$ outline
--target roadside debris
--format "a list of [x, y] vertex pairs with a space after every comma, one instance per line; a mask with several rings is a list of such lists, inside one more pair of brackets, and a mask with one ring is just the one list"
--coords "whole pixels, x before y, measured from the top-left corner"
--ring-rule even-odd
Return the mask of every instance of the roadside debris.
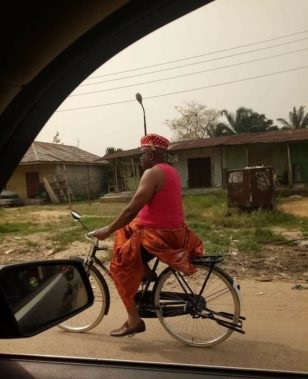
[[300, 284], [295, 284], [292, 288], [292, 289], [299, 290], [308, 289], [308, 286], [304, 286]]
[[262, 277], [260, 278], [256, 278], [257, 281], [262, 282], [270, 282], [274, 279], [270, 277]]
[[8, 249], [10, 250], [5, 251], [4, 254], [8, 255], [12, 253], [13, 252], [15, 251], [12, 249]]

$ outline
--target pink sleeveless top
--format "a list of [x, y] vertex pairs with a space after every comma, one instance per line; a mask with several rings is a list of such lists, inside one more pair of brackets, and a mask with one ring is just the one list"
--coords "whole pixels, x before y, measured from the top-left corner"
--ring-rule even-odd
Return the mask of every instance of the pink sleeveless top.
[[165, 163], [156, 165], [164, 172], [165, 179], [164, 183], [160, 191], [155, 194], [149, 203], [148, 203], [139, 211], [138, 217], [140, 224], [150, 227], [163, 228], [176, 228], [182, 226], [184, 222], [182, 203], [181, 181], [178, 172], [172, 167]]

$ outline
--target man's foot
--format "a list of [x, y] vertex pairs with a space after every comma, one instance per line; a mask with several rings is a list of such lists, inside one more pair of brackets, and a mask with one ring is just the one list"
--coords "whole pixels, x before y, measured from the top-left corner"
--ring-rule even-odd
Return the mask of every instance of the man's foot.
[[140, 320], [137, 324], [133, 326], [129, 326], [128, 322], [126, 321], [121, 328], [114, 330], [110, 332], [110, 335], [114, 337], [121, 337], [130, 335], [134, 335], [134, 334], [143, 332], [147, 329], [143, 320]]

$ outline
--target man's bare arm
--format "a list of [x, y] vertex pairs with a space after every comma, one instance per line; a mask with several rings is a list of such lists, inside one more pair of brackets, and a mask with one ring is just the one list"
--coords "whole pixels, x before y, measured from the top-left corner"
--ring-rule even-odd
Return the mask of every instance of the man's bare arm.
[[123, 209], [113, 222], [107, 226], [102, 228], [95, 231], [95, 237], [103, 240], [120, 228], [126, 225], [135, 218], [144, 205], [150, 201], [154, 195], [161, 187], [164, 180], [164, 176], [162, 170], [158, 168], [154, 167], [145, 171], [141, 179], [137, 190], [134, 196], [127, 206]]

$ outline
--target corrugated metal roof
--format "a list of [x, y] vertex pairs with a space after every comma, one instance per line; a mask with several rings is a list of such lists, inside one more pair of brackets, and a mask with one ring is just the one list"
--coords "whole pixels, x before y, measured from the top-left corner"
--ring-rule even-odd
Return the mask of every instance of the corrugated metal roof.
[[[169, 145], [169, 151], [177, 151], [201, 148], [206, 147], [210, 147], [228, 145], [253, 144], [260, 143], [271, 143], [303, 141], [308, 141], [308, 130], [306, 127], [305, 129], [285, 130], [272, 131], [255, 133], [247, 133], [236, 135], [199, 139], [174, 142]], [[105, 155], [101, 159], [109, 160], [117, 158], [135, 156], [141, 153], [139, 148], [117, 152]]]
[[207, 147], [226, 145], [254, 144], [259, 143], [274, 143], [292, 141], [303, 141], [308, 140], [308, 129], [298, 129], [294, 130], [284, 130], [274, 131], [255, 133], [246, 133], [237, 135], [216, 137], [212, 138], [208, 138], [195, 140], [183, 141], [172, 143], [169, 148], [170, 151], [175, 151]]
[[34, 141], [22, 159], [21, 164], [45, 163], [55, 163], [59, 162], [64, 163], [81, 163], [85, 164], [87, 163], [100, 164], [107, 163], [102, 161], [98, 162], [99, 156], [96, 155], [83, 150], [77, 147], [60, 144], [42, 142]]
[[140, 148], [134, 148], [136, 149], [131, 149], [123, 151], [118, 151], [113, 153], [107, 154], [100, 159], [99, 161], [104, 160], [109, 160], [117, 158], [126, 157], [135, 156], [140, 154]]

